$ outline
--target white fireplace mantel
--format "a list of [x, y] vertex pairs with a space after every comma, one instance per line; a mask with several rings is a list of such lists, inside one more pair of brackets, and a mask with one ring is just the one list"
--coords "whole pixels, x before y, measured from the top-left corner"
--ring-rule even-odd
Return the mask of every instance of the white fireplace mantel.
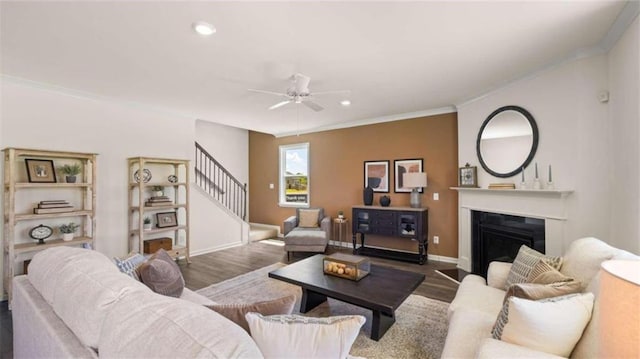
[[459, 192], [459, 243], [458, 268], [471, 272], [472, 265], [471, 259], [472, 211], [478, 211], [498, 213], [537, 218], [545, 220], [545, 239], [546, 253], [552, 255], [560, 255], [564, 252], [565, 232], [567, 217], [567, 197], [572, 194], [573, 190], [540, 190], [510, 189], [506, 190], [459, 187], [450, 188]]

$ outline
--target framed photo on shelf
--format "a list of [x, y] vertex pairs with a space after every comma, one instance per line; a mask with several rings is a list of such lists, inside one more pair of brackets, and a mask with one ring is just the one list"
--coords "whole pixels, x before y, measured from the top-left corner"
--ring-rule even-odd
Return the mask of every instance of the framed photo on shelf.
[[[404, 159], [402, 160], [394, 160], [394, 182], [395, 187], [394, 192], [399, 193], [410, 193], [413, 188], [403, 187], [403, 175], [406, 173], [423, 172], [423, 159]], [[420, 188], [419, 192], [422, 193], [424, 189]]]
[[164, 212], [160, 213], [156, 213], [156, 224], [157, 228], [159, 228], [174, 227], [178, 225], [177, 220], [176, 212]]
[[364, 161], [364, 187], [370, 186], [374, 192], [380, 192], [385, 193], [389, 192], [389, 160], [383, 160], [381, 161]]
[[469, 187], [476, 188], [478, 187], [477, 174], [477, 166], [470, 166], [469, 163], [466, 163], [465, 167], [459, 167], [459, 187]]
[[31, 183], [57, 183], [56, 174], [54, 168], [53, 160], [29, 159], [25, 159], [27, 169], [28, 181]]

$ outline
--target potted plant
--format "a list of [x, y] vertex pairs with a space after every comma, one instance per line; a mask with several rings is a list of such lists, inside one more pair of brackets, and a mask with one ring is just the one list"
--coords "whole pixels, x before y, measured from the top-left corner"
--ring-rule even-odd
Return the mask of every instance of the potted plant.
[[151, 190], [154, 196], [158, 197], [163, 196], [164, 187], [163, 186], [155, 185], [156, 186], [151, 186]]
[[338, 218], [342, 220], [343, 218], [344, 220], [344, 214], [342, 210], [338, 211]]
[[144, 230], [148, 230], [152, 229], [151, 217], [145, 217], [143, 221], [143, 228]]
[[76, 177], [81, 171], [81, 165], [77, 163], [71, 165], [67, 164], [63, 165], [60, 169], [62, 173], [66, 174], [66, 182], [69, 183], [75, 183], [76, 181]]
[[66, 241], [70, 241], [74, 238], [74, 233], [78, 227], [80, 226], [72, 222], [68, 224], [64, 224], [58, 227], [63, 236], [63, 240]]

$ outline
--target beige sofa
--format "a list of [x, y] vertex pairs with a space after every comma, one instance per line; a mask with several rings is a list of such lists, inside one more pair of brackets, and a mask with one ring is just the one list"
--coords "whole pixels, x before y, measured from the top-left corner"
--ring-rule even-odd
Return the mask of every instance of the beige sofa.
[[167, 357], [176, 358], [209, 357], [232, 358], [240, 357], [261, 358], [262, 354], [252, 339], [240, 326], [202, 305], [214, 303], [208, 299], [185, 288], [182, 298], [171, 298], [154, 293], [143, 284], [120, 272], [111, 260], [99, 252], [76, 248], [58, 247], [45, 250], [35, 255], [29, 267], [29, 274], [14, 278], [12, 309], [15, 358], [54, 358]]
[[[504, 287], [511, 265], [510, 263], [491, 262], [486, 279], [476, 275], [468, 275], [462, 281], [455, 297], [449, 308], [449, 327], [442, 358], [558, 358], [557, 356], [497, 340], [492, 338], [491, 331], [502, 306], [505, 293]], [[601, 262], [612, 259], [640, 260], [640, 257], [613, 247], [595, 238], [583, 238], [572, 242], [567, 252], [563, 257], [563, 263], [560, 272], [583, 283], [583, 291], [595, 293], [596, 298], [592, 317], [571, 355], [572, 358], [593, 358], [598, 356], [598, 304], [599, 270]]]

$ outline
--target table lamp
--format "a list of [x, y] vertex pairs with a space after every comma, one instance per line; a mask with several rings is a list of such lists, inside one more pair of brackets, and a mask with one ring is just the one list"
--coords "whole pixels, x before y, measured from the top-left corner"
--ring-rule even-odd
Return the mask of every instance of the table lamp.
[[403, 174], [403, 186], [408, 188], [412, 188], [410, 200], [410, 206], [413, 208], [421, 208], [421, 199], [420, 188], [424, 188], [427, 187], [427, 174], [423, 172], [411, 172]]
[[599, 313], [600, 328], [599, 333], [599, 358], [640, 358], [640, 261], [620, 260], [610, 260], [602, 263], [600, 272]]

